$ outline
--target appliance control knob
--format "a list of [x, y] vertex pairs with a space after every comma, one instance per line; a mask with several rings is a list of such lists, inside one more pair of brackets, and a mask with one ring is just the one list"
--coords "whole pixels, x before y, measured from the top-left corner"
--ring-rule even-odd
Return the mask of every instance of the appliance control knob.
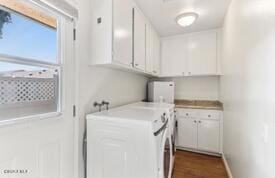
[[165, 120], [165, 115], [162, 115], [161, 120], [163, 123], [164, 123], [166, 119]]

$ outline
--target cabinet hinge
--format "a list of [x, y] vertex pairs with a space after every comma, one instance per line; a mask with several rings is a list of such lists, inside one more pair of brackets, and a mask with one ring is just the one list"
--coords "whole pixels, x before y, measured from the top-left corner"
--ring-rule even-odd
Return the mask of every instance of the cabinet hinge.
[[76, 38], [76, 29], [74, 27], [73, 32], [73, 39], [75, 42]]
[[76, 105], [73, 105], [73, 117], [76, 117]]

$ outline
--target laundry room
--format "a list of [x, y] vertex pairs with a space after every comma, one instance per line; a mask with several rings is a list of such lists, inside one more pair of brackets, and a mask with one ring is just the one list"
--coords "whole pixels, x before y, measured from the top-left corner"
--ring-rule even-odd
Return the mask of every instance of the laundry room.
[[275, 121], [274, 117], [275, 95], [275, 52], [275, 0], [0, 0], [0, 178], [242, 178], [274, 178], [275, 152]]

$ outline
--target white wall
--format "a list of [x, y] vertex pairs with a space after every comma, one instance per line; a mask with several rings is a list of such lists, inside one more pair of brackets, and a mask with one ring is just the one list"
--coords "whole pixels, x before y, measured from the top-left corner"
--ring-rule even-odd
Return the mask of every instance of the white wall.
[[175, 78], [155, 79], [157, 80], [174, 81], [175, 83], [175, 99], [179, 99], [198, 100], [219, 100], [219, 77], [215, 76], [209, 76], [207, 77], [181, 77]]
[[101, 101], [103, 100], [110, 101], [112, 107], [138, 101], [145, 99], [146, 95], [146, 88], [147, 78], [143, 76], [138, 75], [105, 68], [101, 68], [88, 66], [89, 61], [90, 57], [89, 51], [90, 41], [93, 39], [90, 39], [90, 25], [89, 21], [90, 11], [90, 0], [80, 0], [79, 3], [80, 12], [79, 10], [79, 18], [77, 26], [77, 57], [79, 74], [78, 78], [79, 82], [79, 95], [78, 97], [79, 101], [78, 105], [79, 111], [79, 145], [78, 150], [79, 148], [79, 157], [78, 161], [79, 167], [79, 178], [83, 178], [83, 173], [82, 146], [82, 139], [84, 128], [85, 114], [96, 111], [93, 107], [93, 101]]
[[178, 99], [202, 100], [219, 100], [219, 77], [188, 77], [184, 78], [174, 78], [175, 84], [176, 84], [175, 93], [175, 98]]
[[[274, 113], [275, 109], [275, 0], [232, 0], [232, 2], [224, 23], [223, 49], [223, 59], [222, 70], [225, 75], [221, 79], [221, 97], [224, 104], [224, 152], [228, 160], [233, 173], [233, 177], [238, 178], [274, 178], [275, 160], [275, 117]], [[263, 137], [265, 124], [267, 125], [269, 138], [265, 144]]]

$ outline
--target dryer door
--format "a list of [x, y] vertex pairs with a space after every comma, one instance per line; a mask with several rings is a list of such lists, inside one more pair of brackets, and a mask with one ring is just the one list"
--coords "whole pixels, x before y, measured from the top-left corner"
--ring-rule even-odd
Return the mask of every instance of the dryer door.
[[171, 162], [172, 158], [172, 148], [171, 141], [170, 137], [167, 137], [165, 142], [165, 146], [163, 156], [163, 164], [164, 178], [171, 178], [172, 169], [171, 171], [172, 164], [171, 166], [172, 160]]

